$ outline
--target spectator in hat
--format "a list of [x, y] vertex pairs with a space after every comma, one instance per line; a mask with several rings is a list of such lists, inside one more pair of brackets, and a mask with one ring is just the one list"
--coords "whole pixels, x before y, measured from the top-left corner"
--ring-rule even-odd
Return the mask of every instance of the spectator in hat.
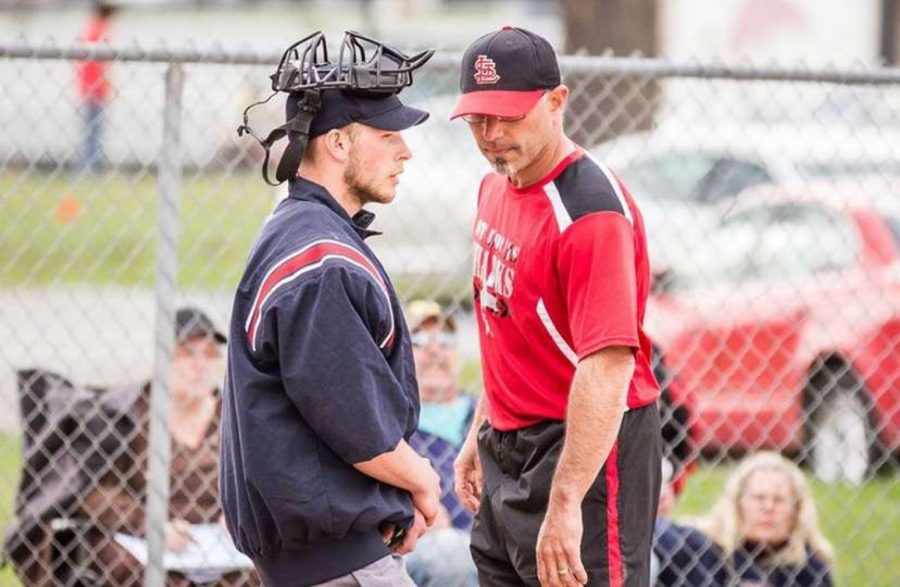
[[[221, 376], [222, 345], [227, 341], [207, 315], [197, 308], [187, 307], [176, 311], [176, 343], [171, 370], [169, 409], [169, 426], [172, 448], [170, 470], [169, 518], [165, 528], [166, 547], [170, 551], [180, 552], [191, 543], [190, 530], [192, 524], [219, 523], [222, 514], [218, 496], [218, 428], [221, 406], [218, 387]], [[90, 567], [101, 583], [120, 586], [143, 585], [143, 566], [113, 537], [117, 532], [143, 537], [146, 532], [146, 506], [150, 411], [150, 383], [144, 383], [115, 391], [127, 424], [122, 449], [118, 451], [105, 474], [83, 500], [79, 517], [87, 518], [93, 529], [88, 535], [86, 566]], [[251, 572], [235, 571], [220, 576], [206, 577], [225, 585], [259, 584]], [[190, 585], [193, 578], [170, 572], [166, 585]], [[223, 527], [222, 538], [228, 540]]]
[[419, 587], [464, 587], [477, 584], [477, 575], [469, 550], [469, 532], [472, 522], [472, 516], [461, 503], [453, 490], [453, 465], [471, 420], [474, 409], [474, 398], [461, 390], [458, 379], [459, 367], [456, 349], [456, 326], [453, 316], [442, 311], [440, 304], [432, 300], [415, 300], [407, 306], [405, 314], [409, 324], [421, 404], [419, 427], [409, 443], [417, 453], [429, 459], [440, 476], [441, 486], [441, 505], [435, 525], [419, 542], [415, 551], [406, 557], [408, 572]]
[[464, 439], [473, 414], [475, 398], [461, 390], [458, 379], [459, 373], [459, 360], [456, 348], [456, 325], [452, 314], [444, 313], [439, 303], [432, 300], [415, 300], [408, 305], [406, 315], [410, 326], [420, 397], [422, 405], [418, 430], [441, 438], [456, 447], [460, 446]]

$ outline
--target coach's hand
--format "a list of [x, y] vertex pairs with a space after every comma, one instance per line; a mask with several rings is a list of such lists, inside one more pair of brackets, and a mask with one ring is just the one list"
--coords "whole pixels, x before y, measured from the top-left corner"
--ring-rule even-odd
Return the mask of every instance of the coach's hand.
[[539, 531], [536, 550], [538, 577], [543, 587], [571, 587], [587, 584], [588, 577], [581, 560], [581, 544], [583, 532], [582, 514], [580, 506], [555, 506], [551, 504]]
[[484, 478], [481, 464], [477, 449], [477, 439], [471, 433], [464, 443], [454, 464], [454, 480], [455, 490], [465, 508], [472, 513], [477, 513], [481, 501]]

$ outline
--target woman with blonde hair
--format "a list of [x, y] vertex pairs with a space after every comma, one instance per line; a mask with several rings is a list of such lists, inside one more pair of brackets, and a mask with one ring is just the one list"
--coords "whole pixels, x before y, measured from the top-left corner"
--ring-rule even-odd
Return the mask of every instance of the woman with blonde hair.
[[803, 474], [795, 464], [775, 452], [760, 452], [745, 459], [737, 468], [728, 481], [723, 494], [714, 505], [709, 515], [695, 524], [725, 552], [740, 583], [779, 586], [831, 586], [830, 569], [834, 561], [833, 547], [819, 529], [815, 504]]

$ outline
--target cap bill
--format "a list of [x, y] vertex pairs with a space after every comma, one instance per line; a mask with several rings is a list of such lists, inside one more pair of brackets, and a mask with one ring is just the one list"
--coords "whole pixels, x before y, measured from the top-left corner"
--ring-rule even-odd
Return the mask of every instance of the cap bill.
[[401, 131], [423, 123], [430, 115], [428, 112], [407, 106], [402, 104], [398, 107], [364, 119], [359, 122], [382, 130], [393, 131]]
[[474, 91], [462, 94], [450, 118], [454, 119], [461, 116], [471, 114], [479, 114], [503, 117], [516, 117], [525, 115], [532, 109], [544, 93], [543, 88], [529, 91], [497, 90]]

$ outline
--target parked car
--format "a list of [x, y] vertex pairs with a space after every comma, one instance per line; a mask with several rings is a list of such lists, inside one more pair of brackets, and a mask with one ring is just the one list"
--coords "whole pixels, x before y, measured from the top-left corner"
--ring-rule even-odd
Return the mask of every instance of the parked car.
[[639, 204], [647, 224], [651, 262], [660, 269], [678, 261], [715, 225], [734, 199], [745, 189], [762, 184], [876, 173], [900, 173], [900, 135], [888, 133], [879, 128], [865, 127], [782, 124], [742, 124], [686, 127], [675, 120], [668, 120], [653, 130], [626, 136], [601, 144], [590, 151], [603, 160], [621, 177]]
[[672, 389], [684, 396], [677, 399], [691, 405], [697, 422], [700, 448], [720, 450], [772, 448], [802, 454], [821, 479], [860, 483], [870, 471], [884, 464], [900, 447], [900, 181], [877, 179], [762, 186], [748, 190], [728, 205], [719, 223], [693, 251], [671, 267], [651, 299], [646, 325], [680, 384]]

